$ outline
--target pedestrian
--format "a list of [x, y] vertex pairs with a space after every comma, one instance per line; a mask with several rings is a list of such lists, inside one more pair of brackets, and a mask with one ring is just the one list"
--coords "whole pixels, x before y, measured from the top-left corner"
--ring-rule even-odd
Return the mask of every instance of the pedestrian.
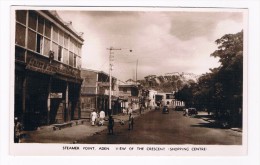
[[100, 115], [100, 124], [103, 125], [104, 125], [105, 112], [103, 110], [101, 111], [99, 117]]
[[186, 112], [186, 116], [189, 116], [189, 112], [188, 108], [184, 111]]
[[142, 104], [139, 109], [140, 116], [142, 113]]
[[122, 111], [124, 116], [126, 113], [127, 115], [127, 111], [124, 107]]
[[134, 120], [134, 119], [131, 113], [130, 113], [128, 122], [129, 126], [128, 130], [133, 130]]
[[14, 125], [15, 123], [14, 128], [14, 143], [19, 143], [21, 138], [21, 136], [22, 126], [20, 122], [19, 122], [17, 117], [15, 117], [15, 121]]
[[111, 134], [111, 132], [113, 136], [113, 134], [114, 120], [112, 116], [110, 114], [108, 122], [108, 134]]
[[128, 110], [128, 114], [132, 114], [132, 110], [133, 111], [131, 106], [130, 108], [129, 106]]
[[145, 108], [146, 107], [142, 105], [142, 112], [144, 112]]
[[91, 125], [94, 126], [96, 121], [97, 115], [97, 114], [94, 109], [93, 112], [91, 114]]

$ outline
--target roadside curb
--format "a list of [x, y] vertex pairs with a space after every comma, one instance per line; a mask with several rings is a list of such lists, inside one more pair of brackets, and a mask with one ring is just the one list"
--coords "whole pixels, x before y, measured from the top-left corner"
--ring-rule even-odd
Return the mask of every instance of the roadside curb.
[[241, 132], [242, 133], [243, 132], [242, 129], [238, 128], [229, 128], [232, 130], [237, 132]]
[[[207, 118], [200, 118], [203, 120], [209, 123], [213, 123], [217, 121], [216, 120], [212, 120]], [[242, 133], [243, 132], [241, 128], [228, 128], [233, 131], [240, 132]]]

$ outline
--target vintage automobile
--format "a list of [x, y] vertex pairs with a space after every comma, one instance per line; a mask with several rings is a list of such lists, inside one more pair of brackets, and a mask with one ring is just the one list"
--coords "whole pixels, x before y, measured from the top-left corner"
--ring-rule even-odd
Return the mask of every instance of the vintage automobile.
[[164, 114], [168, 114], [169, 112], [168, 106], [164, 106], [162, 110], [163, 115]]
[[175, 111], [184, 111], [185, 109], [185, 107], [183, 106], [176, 106], [175, 109]]
[[196, 108], [188, 108], [188, 115], [190, 116], [199, 114], [198, 113], [197, 111]]

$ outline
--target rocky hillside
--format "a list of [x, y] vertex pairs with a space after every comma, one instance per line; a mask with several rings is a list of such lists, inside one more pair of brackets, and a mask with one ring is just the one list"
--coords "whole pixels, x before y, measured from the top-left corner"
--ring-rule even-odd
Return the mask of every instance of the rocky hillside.
[[188, 84], [196, 82], [199, 76], [196, 75], [191, 73], [182, 73], [180, 74], [176, 72], [177, 73], [168, 73], [163, 76], [149, 75], [143, 78], [145, 79], [137, 81], [146, 89], [152, 89], [156, 90], [160, 92], [171, 92], [180, 90], [185, 84]]

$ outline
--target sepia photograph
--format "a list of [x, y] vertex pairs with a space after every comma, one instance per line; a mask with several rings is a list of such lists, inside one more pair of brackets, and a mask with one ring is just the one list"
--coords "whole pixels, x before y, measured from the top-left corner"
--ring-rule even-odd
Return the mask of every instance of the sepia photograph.
[[148, 154], [160, 151], [172, 155], [179, 151], [180, 153], [196, 151], [205, 152], [213, 147], [222, 148], [235, 148], [236, 154], [244, 156], [247, 146], [247, 32], [248, 10], [240, 8], [183, 8], [169, 7], [163, 8], [133, 7], [38, 7], [12, 6], [12, 39], [13, 87], [10, 130], [10, 142], [13, 153], [25, 146], [58, 144], [62, 151], [73, 151], [102, 152], [104, 155], [106, 150], [112, 150], [116, 156], [121, 152], [134, 150], [143, 154]]

